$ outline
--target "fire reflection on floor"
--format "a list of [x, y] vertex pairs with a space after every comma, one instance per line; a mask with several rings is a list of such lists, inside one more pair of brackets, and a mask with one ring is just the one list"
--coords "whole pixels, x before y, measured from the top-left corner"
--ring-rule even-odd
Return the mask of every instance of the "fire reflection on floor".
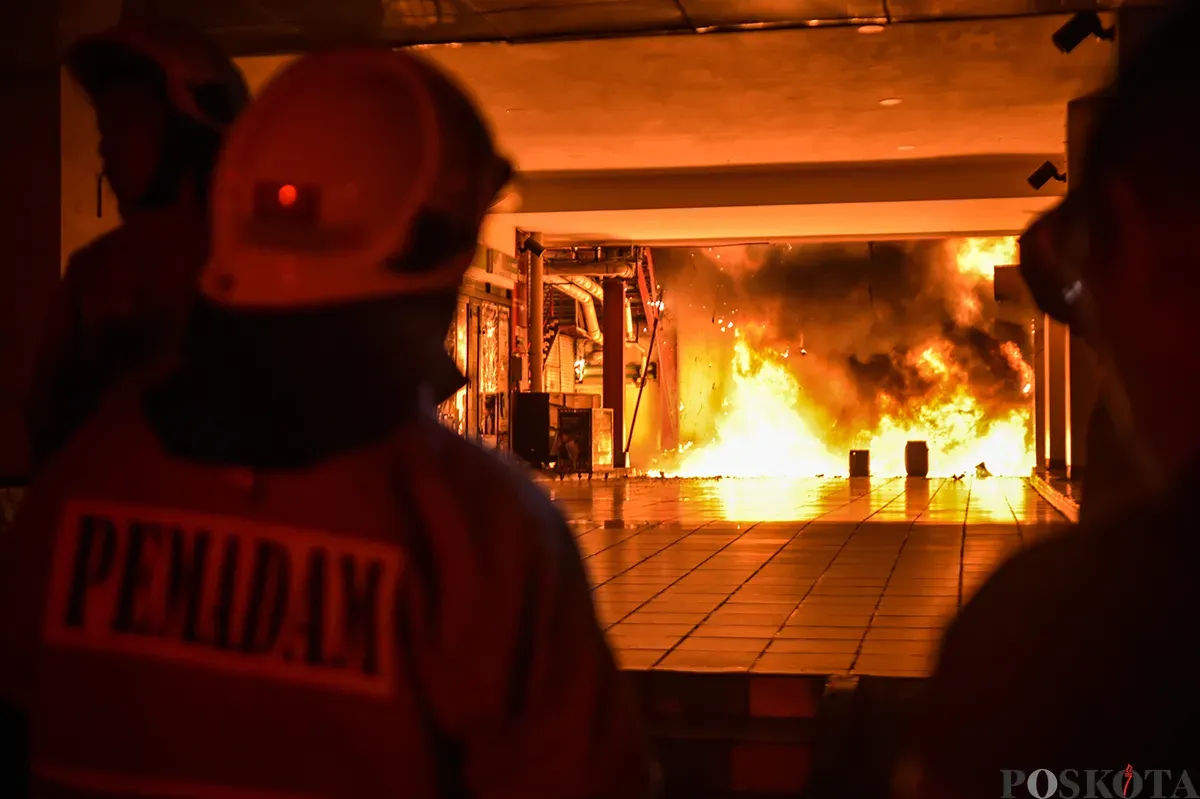
[[625, 668], [788, 673], [925, 675], [941, 628], [986, 577], [1011, 553], [1047, 532], [1063, 518], [1021, 478], [969, 479], [958, 481], [950, 479], [666, 480], [565, 481], [545, 486], [570, 520], [593, 583], [597, 610]]

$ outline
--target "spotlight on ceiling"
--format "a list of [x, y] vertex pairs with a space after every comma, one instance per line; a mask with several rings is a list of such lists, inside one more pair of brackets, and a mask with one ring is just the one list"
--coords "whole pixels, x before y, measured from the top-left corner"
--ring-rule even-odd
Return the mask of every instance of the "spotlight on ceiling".
[[1058, 168], [1051, 161], [1046, 161], [1026, 179], [1029, 185], [1036, 190], [1040, 190], [1045, 185], [1052, 179], [1061, 182], [1066, 182], [1067, 178], [1065, 174], [1059, 172]]
[[885, 29], [884, 25], [874, 24], [865, 24], [857, 27], [857, 32], [861, 34], [867, 35], [883, 33]]
[[1115, 37], [1115, 29], [1111, 27], [1105, 29], [1097, 12], [1081, 12], [1076, 14], [1053, 34], [1052, 41], [1059, 50], [1064, 53], [1070, 53], [1089, 37], [1094, 36], [1101, 40], [1112, 41]]
[[545, 252], [546, 247], [535, 239], [532, 235], [521, 244], [521, 251], [530, 253], [536, 257], [540, 257]]

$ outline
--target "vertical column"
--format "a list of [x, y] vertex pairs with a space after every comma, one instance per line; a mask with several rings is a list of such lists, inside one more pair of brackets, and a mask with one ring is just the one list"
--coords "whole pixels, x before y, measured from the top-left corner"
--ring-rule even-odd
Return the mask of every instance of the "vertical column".
[[624, 326], [625, 282], [618, 278], [608, 278], [603, 281], [604, 303], [602, 327], [604, 336], [603, 355], [603, 406], [612, 410], [613, 424], [613, 464], [617, 469], [625, 466], [624, 418], [623, 414], [625, 373], [624, 352]]
[[539, 234], [531, 234], [532, 244], [528, 252], [530, 265], [528, 290], [529, 294], [528, 312], [529, 330], [528, 334], [529, 348], [530, 390], [535, 393], [544, 392], [544, 270]]
[[[1067, 344], [1067, 371], [1069, 406], [1067, 422], [1073, 434], [1068, 437], [1066, 463], [1069, 477], [1080, 480], [1085, 474], [1088, 460], [1086, 431], [1097, 400], [1099, 380], [1095, 353], [1082, 338], [1071, 334]], [[1071, 186], [1078, 185], [1082, 175], [1086, 144], [1101, 101], [1093, 96], [1084, 96], [1068, 103], [1067, 132], [1068, 180]], [[1161, 8], [1130, 7], [1121, 9], [1117, 14], [1117, 37], [1116, 60], [1120, 62], [1130, 58], [1141, 45], [1143, 38], [1157, 23], [1163, 13]]]
[[[1093, 351], [1081, 337], [1071, 334], [1068, 341], [1069, 422], [1073, 433], [1069, 438], [1067, 446], [1067, 468], [1070, 479], [1081, 479], [1087, 467], [1087, 431], [1098, 393], [1098, 383], [1096, 371], [1096, 358]], [[1084, 96], [1068, 103], [1067, 120], [1067, 134], [1068, 180], [1071, 186], [1076, 186], [1082, 177], [1085, 148], [1099, 101], [1096, 97]]]
[[42, 332], [47, 301], [60, 275], [60, 132], [59, 3], [52, 0], [20, 0], [5, 7], [5, 23], [0, 28], [0, 106], [6, 109], [5, 124], [0, 125], [0, 180], [5, 194], [15, 203], [0, 219], [0, 239], [3, 243], [3, 257], [0, 261], [0, 358], [0, 481], [23, 478], [27, 469], [27, 444], [24, 421], [24, 410]]
[[1048, 468], [1053, 471], [1063, 471], [1067, 468], [1068, 455], [1067, 451], [1069, 416], [1069, 385], [1068, 374], [1069, 332], [1067, 326], [1050, 318], [1045, 327], [1045, 344], [1047, 376], [1047, 409], [1046, 418], [1049, 430], [1048, 453]]
[[1152, 31], [1164, 13], [1164, 9], [1160, 7], [1150, 7], [1128, 6], [1118, 10], [1116, 16], [1117, 38], [1116, 38], [1118, 62], [1122, 62], [1132, 57], [1140, 45], [1147, 32]]
[[1049, 429], [1048, 422], [1049, 394], [1048, 367], [1049, 359], [1046, 344], [1046, 329], [1048, 325], [1048, 317], [1040, 313], [1033, 326], [1034, 378], [1034, 407], [1035, 419], [1034, 428], [1036, 457], [1035, 467], [1038, 471], [1047, 469], [1049, 454]]

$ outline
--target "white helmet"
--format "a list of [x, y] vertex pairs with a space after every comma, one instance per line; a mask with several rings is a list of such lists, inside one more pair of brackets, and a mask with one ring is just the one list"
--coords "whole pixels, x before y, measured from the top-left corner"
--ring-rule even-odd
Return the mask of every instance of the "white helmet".
[[161, 71], [169, 101], [181, 113], [217, 133], [222, 133], [248, 103], [249, 91], [241, 72], [213, 43], [200, 34], [184, 28], [124, 20], [101, 34], [81, 38], [68, 49], [65, 62], [71, 76], [91, 94], [112, 76], [130, 68], [129, 56], [140, 59]]
[[425, 294], [457, 288], [477, 246], [478, 232], [490, 204], [511, 173], [510, 163], [497, 155], [486, 126], [465, 94], [435, 67], [409, 52], [371, 50], [321, 53], [302, 57], [273, 80], [231, 129], [217, 167], [212, 198], [212, 249], [202, 280], [203, 293], [221, 305], [264, 309], [329, 305], [402, 294]]

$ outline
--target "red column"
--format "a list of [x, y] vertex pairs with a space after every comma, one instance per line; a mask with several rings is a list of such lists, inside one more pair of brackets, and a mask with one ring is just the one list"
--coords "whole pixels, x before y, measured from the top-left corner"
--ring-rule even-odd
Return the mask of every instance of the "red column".
[[615, 468], [625, 468], [624, 403], [625, 362], [624, 355], [624, 321], [625, 285], [622, 279], [610, 278], [603, 281], [604, 301], [602, 328], [604, 336], [603, 355], [603, 406], [612, 410], [613, 424], [613, 464]]

